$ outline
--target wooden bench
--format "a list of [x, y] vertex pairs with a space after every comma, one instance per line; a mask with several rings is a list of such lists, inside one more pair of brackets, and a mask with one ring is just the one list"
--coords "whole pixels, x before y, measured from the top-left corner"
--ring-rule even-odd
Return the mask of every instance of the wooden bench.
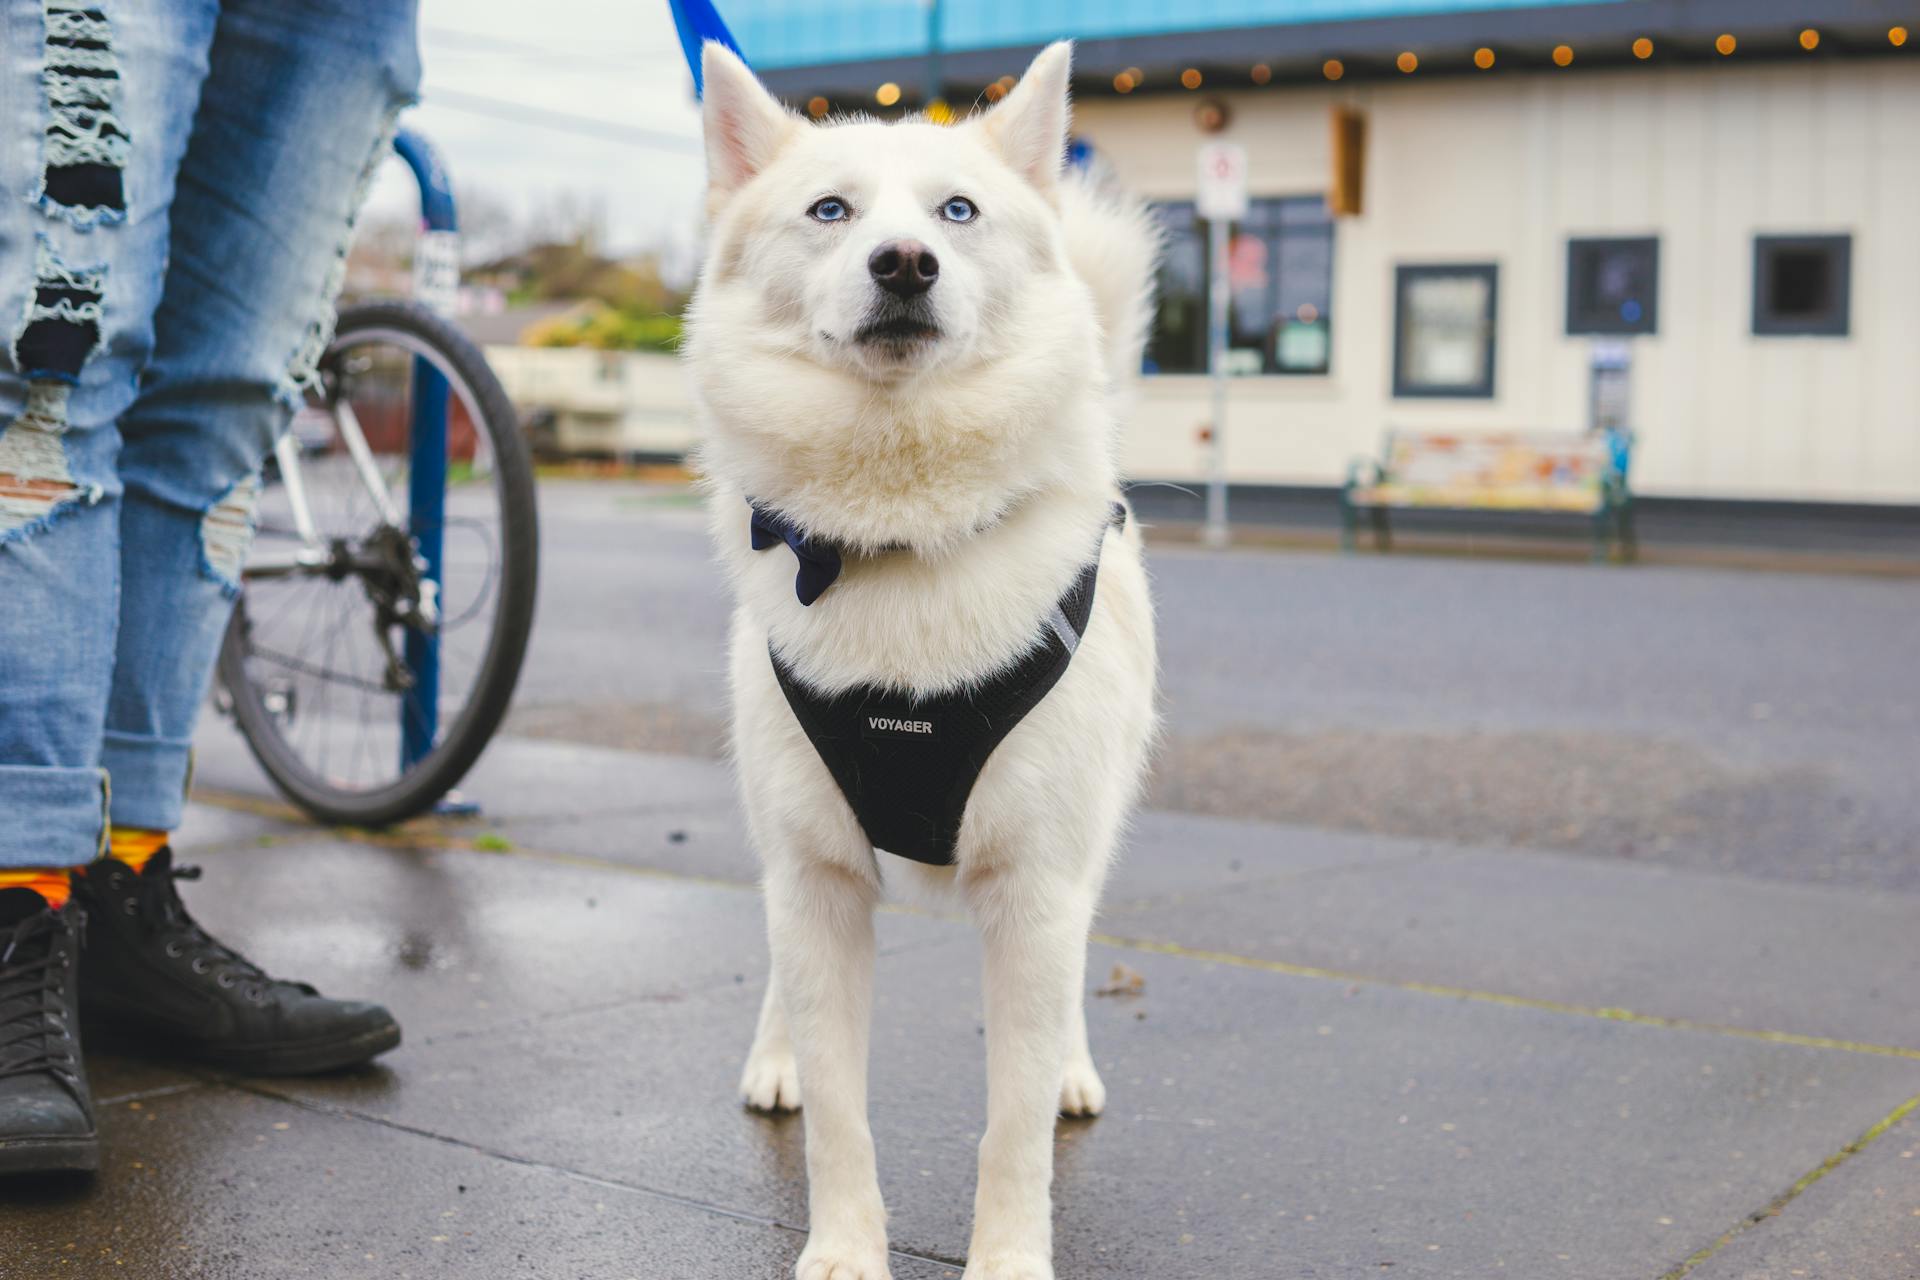
[[1628, 475], [1631, 437], [1624, 433], [1476, 432], [1446, 433], [1404, 430], [1388, 431], [1379, 460], [1361, 459], [1351, 467], [1343, 493], [1343, 547], [1354, 548], [1362, 515], [1368, 516], [1378, 550], [1392, 546], [1388, 516], [1393, 509], [1430, 509], [1520, 511], [1583, 515], [1591, 522], [1594, 561], [1605, 561], [1616, 546], [1622, 559], [1633, 560], [1636, 550]]

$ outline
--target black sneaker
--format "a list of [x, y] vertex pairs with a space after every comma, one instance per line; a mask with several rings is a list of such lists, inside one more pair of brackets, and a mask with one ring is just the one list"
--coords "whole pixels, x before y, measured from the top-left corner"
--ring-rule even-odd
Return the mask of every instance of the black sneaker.
[[360, 1064], [400, 1044], [400, 1029], [388, 1011], [377, 1004], [326, 999], [310, 985], [276, 979], [210, 936], [190, 917], [174, 886], [178, 879], [198, 878], [198, 868], [174, 868], [170, 849], [161, 849], [140, 872], [107, 857], [75, 877], [75, 894], [87, 908], [87, 940], [79, 974], [89, 1041], [135, 1054], [178, 1056], [258, 1075], [296, 1075], [323, 1072]]
[[70, 1170], [91, 1171], [98, 1167], [98, 1140], [75, 1020], [84, 913], [74, 902], [56, 910], [32, 889], [0, 890], [0, 1175]]

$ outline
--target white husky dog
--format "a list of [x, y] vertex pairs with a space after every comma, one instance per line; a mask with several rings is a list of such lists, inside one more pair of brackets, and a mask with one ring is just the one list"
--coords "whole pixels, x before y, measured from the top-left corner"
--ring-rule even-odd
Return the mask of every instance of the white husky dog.
[[[780, 107], [736, 57], [709, 43], [703, 63], [711, 241], [684, 343], [698, 400], [715, 538], [737, 600], [731, 635], [732, 743], [751, 831], [762, 859], [773, 971], [740, 1088], [753, 1108], [804, 1108], [811, 1233], [796, 1270], [800, 1280], [877, 1280], [888, 1275], [886, 1221], [867, 1113], [869, 1025], [881, 867], [869, 837], [785, 698], [769, 648], [797, 680], [824, 695], [869, 686], [911, 698], [977, 687], [1041, 645], [1067, 591], [1097, 558], [1093, 608], [1063, 676], [989, 756], [969, 796], [947, 868], [892, 860], [959, 894], [983, 933], [989, 1111], [979, 1162], [968, 1280], [1052, 1278], [1050, 1188], [1055, 1113], [1098, 1114], [1105, 1094], [1090, 1054], [1082, 1001], [1088, 932], [1111, 855], [1138, 792], [1155, 726], [1155, 637], [1137, 527], [1115, 528], [1117, 404], [1141, 357], [1157, 241], [1142, 210], [1064, 173], [1071, 47], [1047, 47], [1000, 106], [954, 128], [923, 121], [810, 124]], [[840, 576], [810, 605], [797, 598], [795, 554], [750, 548], [748, 501], [839, 554]]]

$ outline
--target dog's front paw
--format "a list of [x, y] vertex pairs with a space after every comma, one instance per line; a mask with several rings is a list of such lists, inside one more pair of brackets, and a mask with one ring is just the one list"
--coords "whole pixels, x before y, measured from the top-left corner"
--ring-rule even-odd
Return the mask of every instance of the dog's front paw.
[[1106, 1090], [1090, 1058], [1068, 1062], [1060, 1094], [1059, 1111], [1063, 1116], [1088, 1117], [1099, 1115], [1105, 1107]]
[[796, 1280], [891, 1280], [885, 1244], [863, 1246], [844, 1241], [820, 1241], [810, 1238], [796, 1266]]
[[963, 1280], [1054, 1280], [1055, 1273], [1050, 1260], [1045, 1256], [1020, 1253], [1002, 1253], [984, 1257], [970, 1258], [963, 1274]]
[[802, 1106], [796, 1061], [792, 1051], [777, 1052], [760, 1050], [757, 1045], [750, 1055], [742, 1074], [739, 1089], [745, 1105], [755, 1110], [765, 1112], [788, 1112], [797, 1110]]

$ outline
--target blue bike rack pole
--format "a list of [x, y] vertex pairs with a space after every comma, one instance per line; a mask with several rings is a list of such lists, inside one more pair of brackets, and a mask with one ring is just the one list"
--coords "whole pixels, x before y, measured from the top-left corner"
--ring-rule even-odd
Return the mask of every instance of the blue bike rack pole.
[[[447, 381], [431, 363], [417, 356], [413, 362], [409, 482], [409, 531], [424, 566], [421, 576], [435, 585], [437, 601], [445, 598], [438, 590], [442, 582], [448, 459], [450, 391]], [[438, 630], [426, 631], [408, 627], [405, 634], [404, 659], [413, 681], [401, 704], [401, 768], [411, 768], [432, 751], [436, 740], [440, 681], [440, 640]], [[395, 136], [395, 150], [408, 165], [419, 185], [424, 226], [422, 250], [439, 234], [449, 237], [458, 231], [451, 181], [436, 152], [419, 133], [403, 129]]]

